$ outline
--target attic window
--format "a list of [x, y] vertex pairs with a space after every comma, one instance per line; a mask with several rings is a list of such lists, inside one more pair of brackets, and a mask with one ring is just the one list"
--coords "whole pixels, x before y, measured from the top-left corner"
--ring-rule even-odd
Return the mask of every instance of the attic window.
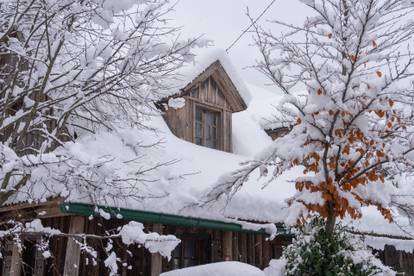
[[220, 130], [219, 126], [220, 118], [220, 113], [197, 105], [195, 113], [195, 143], [199, 145], [205, 146], [210, 148], [219, 149], [219, 144]]

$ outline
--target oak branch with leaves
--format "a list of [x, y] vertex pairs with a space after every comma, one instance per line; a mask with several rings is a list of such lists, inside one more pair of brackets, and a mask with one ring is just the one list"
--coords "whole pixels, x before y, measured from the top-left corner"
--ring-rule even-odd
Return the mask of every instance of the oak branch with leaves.
[[399, 190], [399, 182], [408, 178], [413, 171], [414, 159], [412, 67], [414, 59], [412, 55], [410, 42], [414, 33], [414, 25], [408, 18], [413, 16], [414, 6], [410, 1], [352, 0], [335, 1], [321, 0], [301, 1], [311, 9], [312, 15], [305, 20], [303, 26], [294, 26], [276, 20], [272, 22], [286, 31], [281, 35], [275, 35], [266, 29], [254, 24], [256, 44], [263, 58], [254, 66], [286, 95], [277, 106], [271, 126], [289, 125], [291, 129], [288, 134], [275, 140], [272, 146], [261, 158], [244, 164], [238, 171], [225, 176], [209, 195], [210, 199], [225, 195], [231, 195], [238, 191], [254, 170], [259, 169], [262, 173], [273, 172], [270, 182], [277, 186], [277, 176], [295, 167], [303, 168], [303, 173], [294, 179], [297, 193], [287, 201], [291, 212], [285, 222], [290, 225], [303, 222], [311, 213], [317, 213], [325, 218], [327, 230], [332, 231], [337, 219], [348, 215], [354, 219], [362, 217], [362, 206], [376, 206], [386, 219], [393, 221], [393, 203], [401, 202], [399, 207], [406, 206], [412, 198], [402, 197]]

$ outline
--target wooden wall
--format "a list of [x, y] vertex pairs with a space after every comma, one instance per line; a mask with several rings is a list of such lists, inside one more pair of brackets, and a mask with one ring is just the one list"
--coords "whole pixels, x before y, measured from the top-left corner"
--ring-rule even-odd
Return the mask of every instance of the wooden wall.
[[193, 135], [194, 127], [194, 110], [195, 106], [193, 101], [187, 96], [185, 96], [185, 106], [179, 109], [169, 108], [165, 111], [164, 118], [172, 132], [178, 137], [185, 140], [190, 142], [194, 142], [194, 133]]
[[[150, 231], [154, 230], [163, 234], [173, 234], [182, 240], [181, 244], [177, 247], [170, 262], [164, 258], [160, 259], [150, 253], [145, 249], [136, 245], [125, 247], [120, 240], [115, 240], [113, 244], [114, 250], [126, 265], [119, 264], [121, 276], [135, 275], [157, 275], [150, 271], [167, 271], [190, 265], [197, 265], [228, 260], [244, 262], [263, 269], [268, 265], [270, 260], [280, 258], [284, 247], [290, 244], [292, 238], [288, 236], [278, 236], [272, 241], [266, 241], [266, 235], [235, 232], [229, 232], [218, 230], [167, 225], [145, 225], [146, 229]], [[23, 265], [20, 266], [20, 273], [14, 275], [55, 276], [64, 275], [65, 265], [69, 259], [74, 258], [77, 251], [68, 248], [68, 237], [51, 238], [50, 249], [52, 257], [44, 260], [34, 246], [36, 237], [32, 237], [25, 240], [25, 247], [21, 257]], [[79, 254], [79, 260], [78, 275], [110, 275], [104, 264], [108, 254], [102, 249], [108, 245], [105, 240], [97, 239], [92, 239], [87, 242], [97, 250], [96, 264], [92, 257], [84, 253]], [[397, 251], [395, 247], [386, 245], [384, 249], [376, 252], [385, 265], [391, 266], [398, 271], [404, 271], [406, 276], [414, 276], [414, 252]], [[82, 230], [87, 233], [101, 235], [106, 231], [111, 231], [128, 222], [121, 220], [112, 220], [108, 221], [101, 218], [88, 219], [84, 217], [77, 217], [83, 219], [83, 225]], [[72, 232], [71, 216], [43, 219], [43, 225], [59, 229], [64, 233]], [[4, 268], [10, 267], [11, 248], [2, 244], [0, 251], [4, 257], [0, 262], [0, 268], [5, 276]], [[152, 263], [156, 260], [160, 261], [156, 263]], [[154, 264], [158, 266], [155, 270]], [[193, 249], [188, 250], [192, 245]]]
[[385, 245], [384, 250], [374, 250], [378, 257], [384, 264], [391, 267], [396, 271], [402, 272], [404, 273], [400, 275], [409, 276], [414, 276], [414, 252], [398, 251], [394, 246], [390, 245]]
[[[193, 246], [192, 256], [185, 256], [187, 260], [181, 260], [178, 267], [174, 265], [174, 253], [171, 262], [163, 257], [160, 263], [162, 271], [167, 271], [188, 265], [197, 265], [228, 260], [234, 260], [244, 262], [263, 268], [267, 266], [271, 258], [275, 258], [279, 248], [286, 242], [281, 237], [271, 242], [265, 240], [265, 235], [230, 232], [209, 229], [174, 226], [170, 225], [161, 225], [156, 231], [165, 234], [174, 234], [183, 241], [177, 248], [184, 255], [189, 246]], [[79, 275], [89, 275], [93, 276], [108, 275], [109, 271], [104, 264], [107, 254], [103, 249], [107, 244], [106, 240], [96, 239], [88, 239], [88, 243], [97, 251], [96, 261], [84, 252], [77, 255], [78, 250], [68, 247], [70, 237], [51, 238], [50, 249], [52, 257], [45, 260], [35, 247], [35, 239], [26, 239], [25, 248], [21, 257], [23, 265], [21, 271], [23, 275], [46, 276], [56, 276], [65, 275], [68, 260], [77, 259], [73, 257], [80, 256], [79, 265], [76, 270]], [[120, 275], [124, 276], [133, 275], [151, 275], [153, 256], [145, 249], [136, 245], [125, 247], [120, 240], [115, 240], [113, 245], [116, 253], [128, 266], [123, 267], [119, 264], [121, 268]], [[101, 218], [95, 218], [91, 220], [85, 217], [77, 217], [83, 219], [82, 230], [87, 233], [101, 235], [106, 231], [111, 231], [128, 222], [121, 220], [112, 220], [108, 221]], [[59, 229], [66, 233], [71, 233], [72, 229], [71, 219], [75, 218], [73, 215], [63, 217], [42, 219], [43, 225]], [[147, 230], [152, 231], [153, 225], [145, 225]], [[3, 255], [7, 256], [3, 246]], [[0, 270], [2, 267], [2, 260], [0, 260]], [[229, 254], [230, 258], [225, 257]]]

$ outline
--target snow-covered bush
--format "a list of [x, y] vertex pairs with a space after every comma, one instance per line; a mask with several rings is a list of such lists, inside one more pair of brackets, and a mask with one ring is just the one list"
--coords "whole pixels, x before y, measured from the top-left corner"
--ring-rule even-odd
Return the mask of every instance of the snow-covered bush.
[[284, 252], [282, 257], [286, 262], [285, 271], [285, 275], [290, 276], [308, 275], [311, 276], [328, 276], [332, 275], [343, 276], [361, 276], [384, 275], [396, 275], [391, 269], [382, 265], [381, 261], [374, 256], [368, 248], [367, 249], [362, 240], [354, 237], [344, 230], [340, 225], [336, 225], [333, 233], [327, 233], [322, 220], [318, 218], [314, 218], [311, 222], [299, 228], [296, 232], [296, 237], [291, 245], [288, 246]]

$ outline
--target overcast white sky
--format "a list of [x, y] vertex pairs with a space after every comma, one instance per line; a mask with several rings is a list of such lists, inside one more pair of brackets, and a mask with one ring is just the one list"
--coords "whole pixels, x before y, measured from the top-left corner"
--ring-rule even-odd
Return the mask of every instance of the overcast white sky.
[[[249, 20], [246, 15], [246, 7], [248, 7], [252, 16], [257, 17], [272, 0], [179, 0], [174, 16], [175, 20], [174, 24], [183, 26], [182, 33], [184, 37], [193, 36], [204, 34], [206, 38], [213, 39], [215, 47], [226, 49], [240, 34], [249, 24]], [[248, 45], [252, 44], [251, 34], [246, 34], [229, 52], [230, 57], [234, 65], [238, 70], [244, 80], [259, 85], [263, 85], [266, 81], [259, 73], [255, 72], [251, 69], [242, 69], [253, 64], [258, 56], [258, 51], [253, 47]], [[307, 8], [297, 0], [277, 0], [275, 3], [261, 19], [259, 23], [266, 23], [266, 20], [275, 19], [282, 20], [288, 22], [299, 24], [304, 20], [307, 14]]]

